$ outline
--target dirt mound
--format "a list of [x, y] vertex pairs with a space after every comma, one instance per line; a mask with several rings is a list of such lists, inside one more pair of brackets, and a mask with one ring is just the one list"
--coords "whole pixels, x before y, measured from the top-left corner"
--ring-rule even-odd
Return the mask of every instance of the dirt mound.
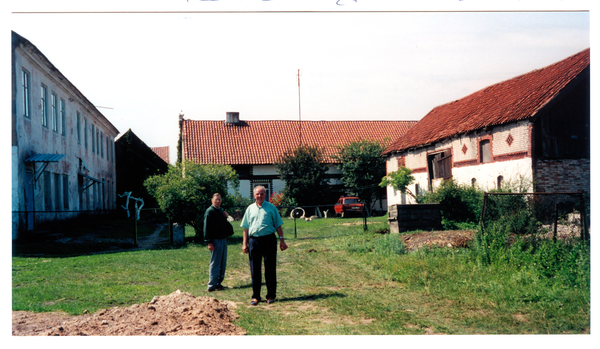
[[93, 314], [86, 314], [79, 316], [70, 316], [63, 313], [35, 313], [19, 311], [13, 311], [12, 332], [13, 336], [27, 336], [38, 335], [59, 336], [78, 335], [82, 336], [95, 335], [107, 336], [178, 335], [244, 335], [246, 331], [230, 322], [238, 317], [234, 310], [236, 304], [229, 302], [219, 301], [215, 298], [207, 297], [195, 297], [188, 293], [178, 290], [166, 296], [154, 297], [149, 303], [137, 304], [127, 307], [116, 307], [108, 309], [102, 309]]
[[474, 231], [433, 231], [431, 232], [424, 232], [413, 234], [400, 235], [402, 240], [406, 246], [407, 250], [412, 251], [422, 248], [426, 246], [429, 247], [434, 246], [454, 248], [457, 247], [466, 247], [467, 242], [473, 240]]

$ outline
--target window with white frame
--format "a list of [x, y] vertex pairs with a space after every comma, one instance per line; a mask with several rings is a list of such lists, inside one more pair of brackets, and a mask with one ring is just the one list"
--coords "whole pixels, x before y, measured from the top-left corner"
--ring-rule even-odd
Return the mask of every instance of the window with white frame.
[[23, 116], [26, 117], [30, 118], [31, 117], [30, 98], [30, 77], [29, 72], [25, 71], [27, 70], [22, 70], [22, 85], [23, 93], [22, 97], [23, 99], [22, 103], [23, 109]]
[[48, 127], [48, 116], [47, 95], [47, 88], [46, 86], [42, 84], [41, 87], [41, 101], [40, 99], [41, 105], [41, 110], [42, 124], [44, 127]]
[[80, 144], [81, 144], [81, 116], [79, 112], [76, 113], [77, 133], [77, 143]]
[[61, 130], [61, 134], [64, 136], [66, 136], [66, 105], [64, 100], [62, 99], [60, 99], [60, 118]]
[[52, 129], [54, 132], [58, 132], [58, 107], [57, 103], [58, 103], [56, 94], [53, 91], [51, 94], [51, 110], [50, 108], [51, 113], [51, 117]]

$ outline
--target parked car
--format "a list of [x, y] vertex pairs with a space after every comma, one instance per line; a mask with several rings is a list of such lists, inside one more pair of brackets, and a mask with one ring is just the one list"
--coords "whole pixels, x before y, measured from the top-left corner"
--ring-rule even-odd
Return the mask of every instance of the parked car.
[[345, 217], [351, 214], [358, 215], [362, 215], [364, 209], [364, 205], [358, 197], [354, 196], [340, 196], [337, 202], [334, 206], [334, 209], [336, 216], [341, 215], [341, 217]]

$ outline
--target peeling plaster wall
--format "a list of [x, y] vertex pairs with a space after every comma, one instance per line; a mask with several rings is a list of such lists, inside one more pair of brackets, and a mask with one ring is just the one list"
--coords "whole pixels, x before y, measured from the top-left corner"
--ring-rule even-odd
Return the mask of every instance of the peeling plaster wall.
[[[50, 199], [45, 201], [44, 175], [40, 177], [34, 190], [36, 222], [62, 219], [73, 216], [62, 211], [73, 211], [116, 208], [114, 141], [119, 132], [47, 59], [43, 54], [25, 40], [16, 38], [13, 34], [12, 77], [12, 147], [12, 179], [13, 211], [25, 211], [26, 207], [24, 190], [26, 171], [38, 171], [43, 167], [43, 163], [27, 164], [23, 161], [34, 154], [66, 154], [59, 162], [51, 162], [45, 169], [50, 175]], [[78, 174], [81, 158], [89, 170], [87, 175], [106, 182], [104, 184], [96, 183], [80, 196], [81, 179]], [[29, 75], [29, 91], [30, 117], [24, 116], [24, 91], [22, 73], [24, 69]], [[18, 237], [18, 231], [24, 229], [23, 214], [13, 213], [13, 238]], [[47, 126], [42, 124], [42, 85], [46, 87], [48, 116]], [[52, 95], [56, 96], [57, 131], [53, 127], [52, 104]], [[62, 131], [61, 99], [65, 106], [65, 116], [64, 135]], [[101, 144], [100, 151], [92, 151], [92, 136], [96, 145]], [[78, 112], [80, 116], [80, 137], [78, 142], [77, 116]], [[68, 180], [67, 189], [63, 187], [65, 175]], [[65, 190], [67, 194], [67, 206], [64, 202]], [[87, 148], [85, 142], [85, 134], [87, 130]], [[59, 211], [61, 212], [43, 213], [45, 211]], [[94, 135], [90, 128], [94, 124]]]

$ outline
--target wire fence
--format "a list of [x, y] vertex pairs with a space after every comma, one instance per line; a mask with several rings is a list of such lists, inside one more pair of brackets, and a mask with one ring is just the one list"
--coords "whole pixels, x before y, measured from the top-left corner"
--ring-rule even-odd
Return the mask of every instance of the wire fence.
[[583, 192], [558, 192], [552, 193], [541, 192], [537, 193], [485, 193], [481, 215], [480, 224], [482, 232], [488, 230], [494, 222], [502, 221], [504, 225], [511, 228], [513, 233], [517, 235], [542, 234], [555, 240], [560, 239], [566, 240], [576, 237], [583, 239], [589, 239], [589, 217], [586, 200]]

